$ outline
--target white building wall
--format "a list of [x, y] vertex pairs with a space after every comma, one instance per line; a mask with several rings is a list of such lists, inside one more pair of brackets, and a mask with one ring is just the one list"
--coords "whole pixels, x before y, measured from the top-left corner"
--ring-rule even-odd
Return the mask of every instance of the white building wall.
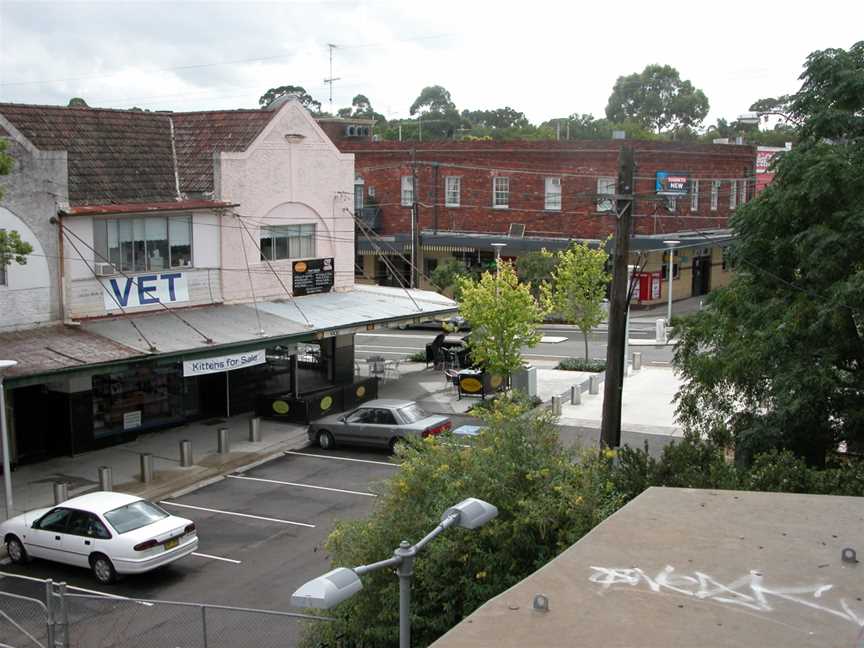
[[[248, 260], [257, 298], [272, 299], [289, 297], [280, 282], [260, 259], [259, 243], [261, 226], [315, 223], [316, 229], [315, 258], [334, 257], [335, 290], [348, 289], [354, 282], [354, 222], [351, 213], [353, 206], [354, 155], [340, 153], [305, 109], [296, 101], [290, 100], [285, 103], [252, 145], [243, 153], [222, 153], [217, 160], [215, 179], [216, 197], [240, 205], [233, 216], [224, 216], [222, 246], [224, 296], [226, 301], [248, 301], [252, 298], [249, 275], [244, 272]], [[290, 292], [292, 285], [291, 260], [282, 260], [271, 264]]]
[[0, 229], [8, 231], [17, 231], [23, 240], [31, 245], [33, 249], [24, 266], [11, 261], [6, 269], [7, 277], [7, 285], [0, 285], [0, 331], [10, 330], [48, 323], [54, 319], [51, 296], [51, 274], [49, 270], [49, 259], [39, 240], [27, 224], [10, 210], [0, 206]]

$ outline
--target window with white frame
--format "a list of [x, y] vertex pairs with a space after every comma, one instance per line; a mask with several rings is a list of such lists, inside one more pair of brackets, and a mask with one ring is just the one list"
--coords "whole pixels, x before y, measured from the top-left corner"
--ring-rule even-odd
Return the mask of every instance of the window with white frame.
[[445, 207], [459, 207], [461, 203], [461, 177], [455, 176], [445, 176]]
[[599, 177], [597, 180], [597, 192], [598, 196], [597, 207], [597, 212], [607, 212], [614, 211], [615, 207], [615, 203], [614, 199], [605, 199], [601, 197], [607, 195], [614, 196], [616, 192], [616, 186], [617, 182], [616, 177]]
[[413, 182], [413, 176], [402, 176], [401, 181], [401, 205], [404, 206], [409, 207], [413, 206], [415, 198], [416, 183]]
[[729, 210], [735, 210], [737, 206], [737, 180], [731, 180], [730, 183]]
[[561, 193], [561, 177], [547, 177], [545, 180], [545, 210], [560, 210], [562, 206]]
[[740, 181], [740, 202], [743, 206], [747, 201], [748, 197], [747, 193], [747, 181], [748, 180], [744, 179]]
[[719, 198], [720, 182], [719, 180], [713, 180], [711, 184], [710, 201], [710, 210], [715, 212], [718, 208]]
[[699, 181], [700, 180], [696, 179], [691, 182], [691, 192], [690, 211], [696, 212], [699, 208]]
[[262, 227], [260, 235], [261, 260], [275, 260], [308, 258], [315, 257], [315, 224], [299, 224]]
[[510, 178], [505, 176], [497, 176], [493, 178], [493, 208], [509, 208]]
[[158, 216], [98, 219], [94, 220], [94, 245], [97, 263], [110, 263], [119, 272], [139, 272], [192, 266], [192, 215], [182, 216]]
[[354, 209], [356, 215], [364, 208], [364, 193], [365, 187], [363, 178], [360, 176], [356, 176], [354, 186]]

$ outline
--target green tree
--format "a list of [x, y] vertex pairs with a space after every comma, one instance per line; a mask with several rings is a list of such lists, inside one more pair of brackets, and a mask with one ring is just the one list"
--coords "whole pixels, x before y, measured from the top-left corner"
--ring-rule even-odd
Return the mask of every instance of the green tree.
[[543, 285], [543, 297], [548, 309], [555, 311], [577, 326], [582, 333], [584, 339], [585, 361], [589, 360], [589, 350], [588, 343], [590, 331], [604, 320], [605, 313], [602, 304], [611, 275], [605, 269], [608, 256], [604, 247], [592, 248], [585, 243], [578, 242], [558, 255], [558, 262], [552, 274], [553, 281]]
[[[399, 449], [399, 471], [380, 486], [372, 515], [366, 520], [338, 521], [326, 544], [333, 566], [354, 567], [388, 558], [403, 539], [414, 543], [438, 524], [444, 510], [467, 497], [478, 497], [498, 507], [498, 517], [477, 530], [450, 529], [428, 544], [415, 559], [412, 589], [412, 645], [426, 646], [486, 601], [510, 587], [556, 556], [624, 502], [612, 488], [613, 462], [594, 453], [577, 462], [571, 452], [561, 448], [558, 430], [549, 417], [520, 418], [509, 409], [487, 419], [488, 426], [469, 451], [449, 438], [433, 438]], [[398, 644], [398, 580], [390, 569], [363, 575], [363, 590], [328, 613], [336, 618], [336, 622], [308, 624], [302, 645], [394, 646]]]
[[670, 65], [647, 65], [643, 72], [619, 77], [614, 86], [606, 108], [606, 117], [613, 122], [621, 122], [632, 119], [659, 132], [664, 130], [681, 126], [694, 127], [700, 124], [709, 111], [709, 101], [702, 91], [694, 87], [689, 80], [681, 80], [679, 72]]
[[472, 279], [473, 275], [464, 263], [455, 258], [451, 258], [439, 263], [436, 268], [432, 271], [430, 278], [431, 282], [437, 289], [443, 293], [448, 293], [456, 299], [459, 299], [460, 292], [459, 288], [461, 279]]
[[517, 267], [517, 273], [520, 281], [529, 285], [533, 296], [539, 300], [541, 296], [541, 288], [544, 282], [548, 282], [552, 280], [553, 272], [557, 263], [557, 259], [556, 255], [544, 249], [536, 252], [531, 252], [519, 257]]
[[287, 94], [296, 94], [300, 103], [314, 115], [320, 115], [322, 106], [320, 101], [315, 100], [303, 87], [290, 85], [275, 87], [268, 90], [259, 98], [259, 105], [263, 108], [265, 108], [276, 99]]
[[821, 465], [828, 451], [842, 440], [856, 445], [864, 442], [864, 289], [864, 165], [864, 40], [849, 48], [818, 51], [808, 56], [800, 90], [790, 98], [789, 113], [800, 126], [800, 143], [778, 160], [773, 183], [755, 199], [738, 210], [729, 222], [736, 236], [729, 258], [736, 270], [730, 285], [709, 295], [706, 309], [683, 321], [674, 360], [684, 380], [677, 404], [678, 418], [689, 430], [732, 440], [742, 461], [766, 449], [789, 449], [812, 464]]
[[436, 85], [424, 87], [420, 94], [411, 105], [410, 110], [410, 115], [429, 113], [447, 113], [454, 112], [456, 109], [449, 92], [441, 86]]
[[501, 262], [498, 272], [485, 272], [477, 283], [465, 278], [458, 280], [461, 292], [460, 313], [473, 327], [469, 340], [472, 358], [493, 374], [508, 376], [522, 365], [521, 348], [532, 347], [539, 343], [541, 336], [537, 329], [545, 313], [543, 308], [532, 295], [528, 285], [520, 283], [511, 263]]

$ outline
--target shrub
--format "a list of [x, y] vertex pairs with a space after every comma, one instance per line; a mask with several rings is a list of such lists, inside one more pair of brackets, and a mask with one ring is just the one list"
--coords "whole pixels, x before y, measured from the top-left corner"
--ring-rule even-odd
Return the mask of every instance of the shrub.
[[425, 350], [423, 351], [418, 351], [411, 354], [407, 358], [409, 362], [415, 362], [426, 363], [426, 354]]
[[586, 360], [583, 358], [567, 358], [559, 362], [555, 369], [572, 371], [595, 372], [601, 372], [606, 370], [606, 362], [601, 360]]

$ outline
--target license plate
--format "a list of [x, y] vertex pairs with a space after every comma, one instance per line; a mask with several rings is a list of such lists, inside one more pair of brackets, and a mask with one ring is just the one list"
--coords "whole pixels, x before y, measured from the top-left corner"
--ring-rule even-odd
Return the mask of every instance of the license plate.
[[179, 544], [179, 538], [172, 538], [164, 543], [165, 551], [170, 550], [178, 546]]

